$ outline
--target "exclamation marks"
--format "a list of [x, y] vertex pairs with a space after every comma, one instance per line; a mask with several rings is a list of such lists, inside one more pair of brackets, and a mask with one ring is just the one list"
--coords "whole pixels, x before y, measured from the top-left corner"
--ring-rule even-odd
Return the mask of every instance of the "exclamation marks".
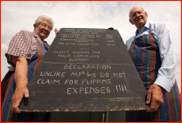
[[127, 89], [125, 85], [116, 85], [116, 91], [119, 93], [127, 91]]

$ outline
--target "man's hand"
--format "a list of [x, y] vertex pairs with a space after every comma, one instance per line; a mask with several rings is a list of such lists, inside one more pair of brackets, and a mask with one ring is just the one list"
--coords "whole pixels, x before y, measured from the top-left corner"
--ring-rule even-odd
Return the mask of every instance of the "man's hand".
[[146, 103], [148, 104], [152, 103], [151, 104], [148, 110], [146, 111], [149, 112], [154, 112], [158, 110], [160, 105], [164, 103], [163, 95], [162, 88], [159, 86], [154, 84], [152, 85], [151, 85], [147, 93], [147, 99]]
[[28, 98], [29, 96], [29, 92], [26, 86], [22, 86], [20, 87], [16, 87], [15, 91], [12, 98], [12, 111], [16, 113], [20, 113], [20, 112], [19, 108], [18, 108], [23, 97]]
[[114, 28], [112, 27], [107, 28], [110, 30], [114, 30]]

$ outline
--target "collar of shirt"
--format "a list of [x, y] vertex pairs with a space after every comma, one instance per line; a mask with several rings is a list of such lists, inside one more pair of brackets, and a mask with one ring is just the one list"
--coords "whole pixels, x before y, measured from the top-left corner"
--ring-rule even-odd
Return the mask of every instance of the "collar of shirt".
[[36, 38], [39, 43], [43, 46], [45, 45], [49, 46], [46, 41], [42, 41], [36, 32], [33, 32], [34, 37]]
[[137, 30], [136, 30], [135, 34], [135, 38], [137, 38], [144, 34], [149, 34], [148, 30], [149, 32], [149, 24], [148, 21], [140, 31], [139, 34]]

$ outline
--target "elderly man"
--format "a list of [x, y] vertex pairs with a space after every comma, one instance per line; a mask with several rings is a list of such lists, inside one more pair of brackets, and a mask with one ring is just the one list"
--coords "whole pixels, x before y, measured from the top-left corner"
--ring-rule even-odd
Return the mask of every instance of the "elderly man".
[[135, 111], [126, 113], [126, 121], [146, 121], [144, 122], [151, 121], [159, 121], [163, 122], [168, 121], [172, 122], [173, 121], [181, 121], [181, 106], [179, 98], [179, 94], [177, 86], [175, 80], [175, 66], [176, 62], [174, 56], [174, 52], [172, 47], [173, 43], [170, 38], [169, 32], [164, 24], [156, 24], [148, 23], [147, 20], [148, 15], [147, 14], [142, 7], [135, 6], [130, 10], [129, 15], [129, 20], [131, 24], [135, 25], [137, 29], [135, 35], [126, 42], [126, 46], [140, 76], [147, 91], [147, 96], [146, 103], [150, 105], [147, 111]]

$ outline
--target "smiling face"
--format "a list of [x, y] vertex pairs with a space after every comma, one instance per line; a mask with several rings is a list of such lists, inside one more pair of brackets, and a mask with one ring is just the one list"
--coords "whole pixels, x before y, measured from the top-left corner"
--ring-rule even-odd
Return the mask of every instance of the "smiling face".
[[34, 32], [36, 32], [41, 39], [42, 41], [48, 37], [52, 29], [52, 28], [51, 24], [47, 21], [43, 20], [42, 22], [38, 24], [34, 24], [33, 27], [34, 25]]
[[138, 7], [133, 7], [130, 12], [129, 14], [130, 18], [130, 20], [129, 20], [131, 24], [134, 24], [138, 30], [139, 32], [147, 22], [147, 13], [142, 9], [144, 8]]

